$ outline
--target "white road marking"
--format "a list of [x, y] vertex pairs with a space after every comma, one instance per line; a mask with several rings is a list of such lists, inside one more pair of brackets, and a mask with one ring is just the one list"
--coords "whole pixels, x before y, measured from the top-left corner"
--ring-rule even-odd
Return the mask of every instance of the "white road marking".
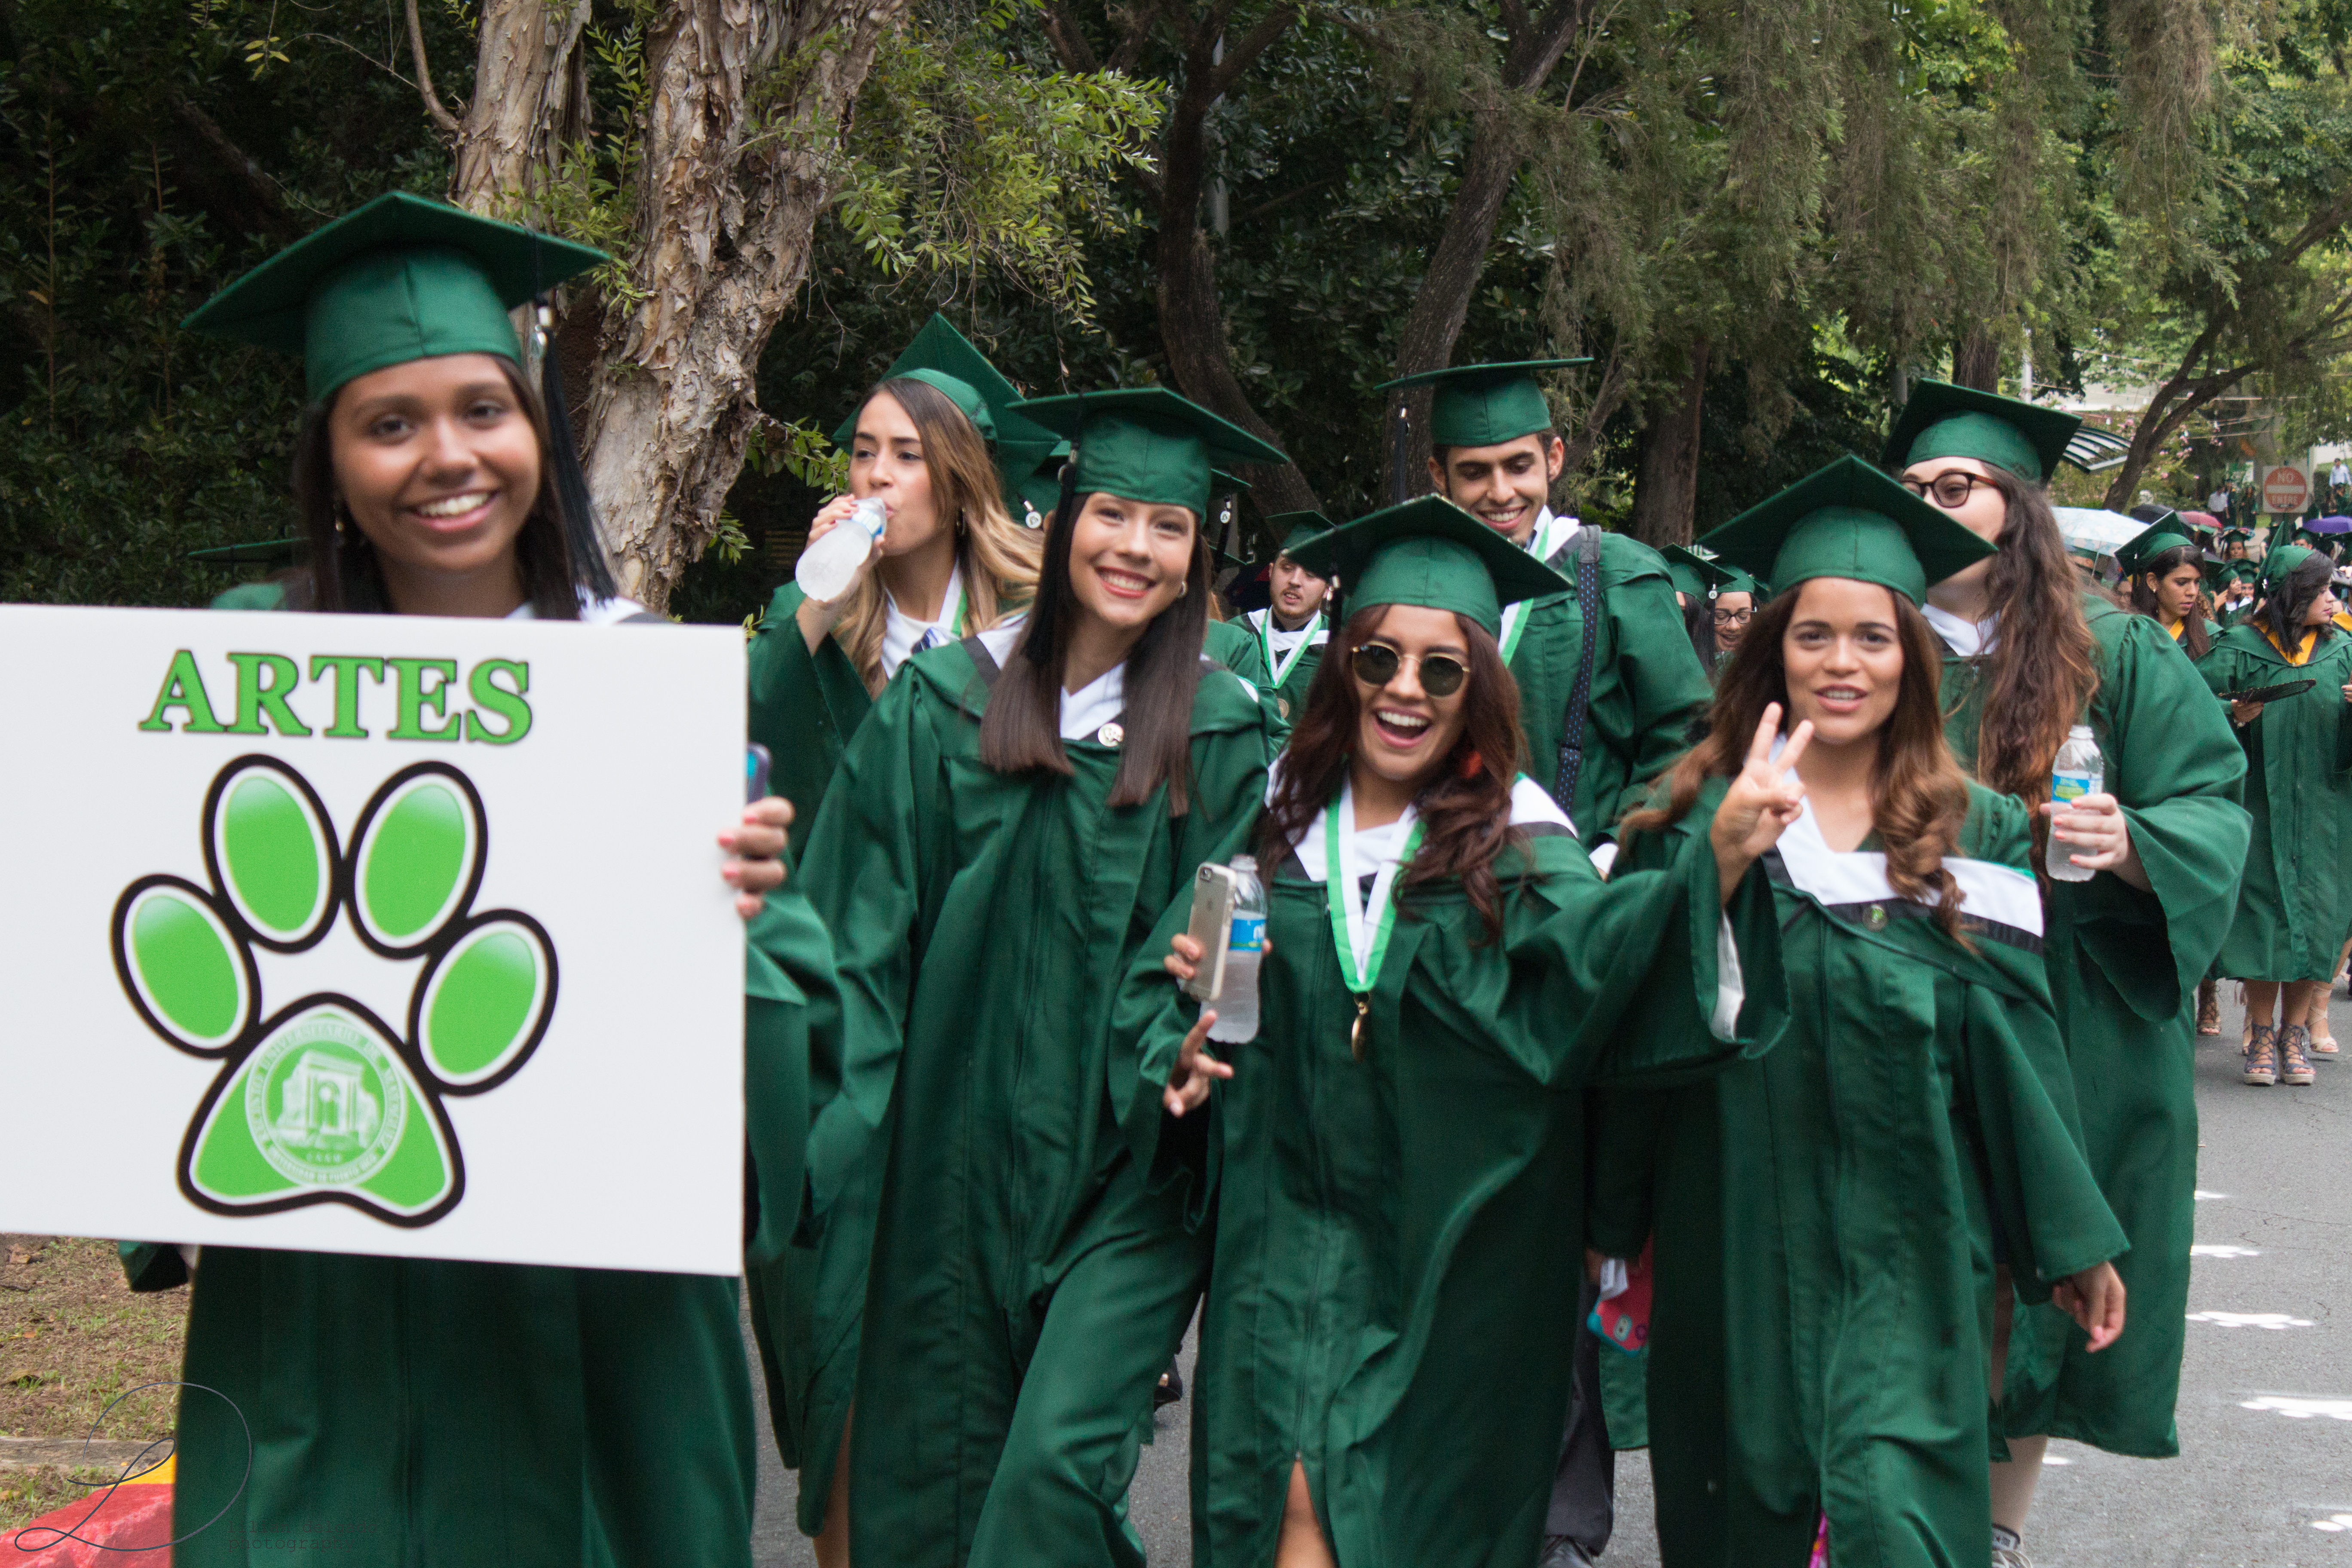
[[2231, 1244], [2198, 1244], [2191, 1247], [2191, 1258], [2208, 1258], [2219, 1259], [2231, 1259], [2261, 1256], [2258, 1249]]
[[2198, 1189], [2194, 1191], [2194, 1200], [2199, 1201], [2219, 1200], [2226, 1198], [2227, 1194]]
[[2293, 1327], [2315, 1326], [2313, 1321], [2273, 1312], [2252, 1313], [2210, 1310], [2187, 1314], [2187, 1321], [2194, 1322], [2205, 1322], [2230, 1328], [2250, 1327], [2281, 1331]]
[[2240, 1403], [2242, 1408], [2277, 1413], [2297, 1420], [2326, 1417], [2352, 1422], [2352, 1398], [2336, 1397], [2281, 1395], [2272, 1394]]
[[2337, 1513], [2327, 1518], [2310, 1521], [2312, 1528], [2327, 1532], [2338, 1532], [2352, 1531], [2352, 1513]]

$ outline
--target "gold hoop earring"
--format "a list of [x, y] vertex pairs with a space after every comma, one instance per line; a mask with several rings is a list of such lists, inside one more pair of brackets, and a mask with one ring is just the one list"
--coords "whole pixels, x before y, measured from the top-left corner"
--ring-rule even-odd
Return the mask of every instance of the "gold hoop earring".
[[1189, 593], [1189, 580], [1180, 584], [1180, 589], [1177, 596], [1180, 600]]

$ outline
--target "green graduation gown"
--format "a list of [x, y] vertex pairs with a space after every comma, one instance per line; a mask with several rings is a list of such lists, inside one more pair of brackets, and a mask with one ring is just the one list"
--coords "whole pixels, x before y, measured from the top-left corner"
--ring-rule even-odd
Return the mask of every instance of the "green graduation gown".
[[771, 789], [793, 803], [796, 815], [791, 836], [793, 855], [802, 854], [844, 749], [874, 704], [862, 679], [840, 642], [828, 635], [812, 652], [795, 617], [806, 595], [789, 580], [776, 591], [748, 650], [749, 739], [766, 746], [772, 754]]
[[[2095, 1356], [2074, 1321], [2050, 1306], [2020, 1309], [2011, 1342], [2001, 1421], [2007, 1436], [2058, 1436], [2130, 1456], [2159, 1458], [2179, 1452], [2173, 1415], [2185, 1338], [2198, 1140], [2193, 1077], [2193, 996], [2229, 926], [2250, 826], [2240, 801], [2244, 763], [2221, 707], [2210, 700], [2194, 667], [2158, 621], [2085, 597], [2100, 682], [2087, 716], [2103, 754], [2105, 790], [2117, 797], [2151, 889], [2144, 893], [2105, 871], [2084, 882], [2046, 881], [2046, 969], [2073, 1074], [2087, 1159], [2132, 1247], [2116, 1263], [2127, 1289], [2131, 1331]], [[1956, 752], [1970, 756], [1981, 710], [1964, 664], [1949, 684], [1967, 694], [1948, 726]]]
[[[1808, 811], [1768, 860], [1777, 889], [1791, 1023], [1773, 1051], [1688, 1088], [1605, 1094], [1595, 1167], [1594, 1245], [1628, 1258], [1654, 1237], [1648, 1415], [1661, 1542], [1666, 1568], [1803, 1562], [1824, 1511], [1838, 1568], [1948, 1568], [1990, 1558], [1988, 1391], [1994, 1215], [2022, 1294], [2040, 1300], [2058, 1279], [2120, 1253], [2126, 1244], [2079, 1152], [2068, 1073], [2040, 954], [2026, 818], [2018, 804], [1971, 784], [1971, 811], [1949, 868], [1969, 893], [1973, 953], [1944, 935], [1924, 908], [1893, 895], [1873, 855], [1831, 853]], [[1695, 829], [1696, 816], [1663, 836], [1642, 836], [1621, 867], [1652, 868]]]
[[[1588, 843], [1613, 837], [1617, 817], [1641, 803], [1648, 784], [1688, 747], [1712, 700], [1711, 681], [1686, 633], [1663, 557], [1631, 537], [1603, 531], [1598, 565], [1602, 610], [1595, 648], [1583, 759], [1569, 813]], [[1565, 715], [1580, 668], [1584, 612], [1572, 591], [1533, 600], [1525, 611], [1505, 616], [1509, 667], [1519, 686], [1530, 775], [1548, 791], [1556, 787]], [[1549, 562], [1573, 584], [1576, 574], [1573, 540], [1554, 549]], [[1553, 528], [1546, 511], [1538, 540]]]
[[[181, 1402], [173, 1505], [180, 1568], [366, 1568], [547, 1563], [619, 1568], [676, 1563], [748, 1564], [755, 1472], [751, 1411], [733, 1279], [698, 1276], [280, 1251], [207, 1245], [194, 1275], [183, 1379], [226, 1396], [190, 1391]], [[752, 926], [746, 976], [746, 1069], [755, 1257], [781, 1247], [801, 1195], [810, 1031], [832, 1026], [831, 943], [803, 898], [780, 889]], [[188, 1279], [177, 1248], [126, 1244], [123, 1258], [133, 1289], [166, 1289]]]
[[1263, 609], [1247, 613], [1234, 623], [1251, 637], [1255, 675], [1243, 670], [1261, 689], [1273, 731], [1278, 741], [1288, 736], [1295, 716], [1303, 712], [1307, 697], [1328, 646], [1328, 626], [1317, 626], [1277, 681], [1276, 669], [1267, 661], [1264, 629], [1271, 617], [1272, 610]]
[[2318, 644], [2305, 665], [2292, 666], [2253, 624], [2229, 629], [2198, 668], [2211, 691], [2242, 690], [2309, 677], [2318, 684], [2301, 695], [2267, 704], [2258, 719], [2236, 731], [2246, 757], [2245, 805], [2252, 819], [2251, 852], [2246, 856], [2242, 892], [2217, 962], [2220, 973], [2234, 978], [2280, 982], [2332, 979], [2338, 952], [2352, 926], [2352, 710], [2339, 689], [2352, 679], [2352, 637], [2337, 631]]
[[[911, 658], [851, 744], [803, 860], [802, 883], [837, 939], [845, 1009], [844, 1057], [812, 1062], [820, 1104], [810, 1143], [811, 1223], [823, 1256], [869, 1251], [851, 1443], [852, 1555], [904, 1568], [964, 1563], [1136, 1563], [1117, 1510], [1132, 1470], [1134, 1434], [1196, 1302], [1208, 1247], [1186, 1211], [1201, 1198], [1182, 1150], [1160, 1148], [1165, 1062], [1148, 1065], [1109, 1037], [1110, 1005], [1130, 962], [1202, 864], [1241, 852], [1264, 792], [1267, 743], [1254, 690], [1226, 673], [1204, 668], [1192, 715], [1193, 791], [1187, 814], [1171, 818], [1163, 789], [1143, 805], [1108, 807], [1119, 752], [1098, 738], [1066, 742], [1072, 774], [1002, 775], [979, 761], [979, 724], [989, 687], [971, 640]], [[887, 1164], [870, 1241], [834, 1213], [880, 1142]], [[819, 1344], [845, 1331], [820, 1300]]]
[[[1714, 858], [1702, 835], [1666, 868], [1603, 883], [1549, 796], [1523, 777], [1514, 805], [1528, 843], [1503, 867], [1505, 931], [1495, 942], [1455, 880], [1430, 883], [1404, 896], [1373, 994], [1360, 1061], [1349, 1050], [1356, 1007], [1338, 962], [1319, 850], [1313, 880], [1295, 854], [1273, 876], [1257, 1037], [1225, 1048], [1237, 1074], [1212, 1097], [1221, 1161], [1215, 1255], [1193, 1387], [1194, 1564], [1253, 1568], [1272, 1561], [1295, 1457], [1304, 1464], [1327, 1540], [1340, 1564], [1528, 1564], [1538, 1557], [1570, 1388], [1574, 1336], [1566, 1313], [1580, 1285], [1584, 1085], [1696, 1071], [1767, 1047], [1786, 1017], [1770, 892], [1755, 873], [1728, 910], [1746, 1005], [1718, 989], [1719, 939], [1726, 930]], [[1122, 998], [1122, 1028], [1142, 1030], [1146, 1054], [1172, 1053], [1197, 1010], [1142, 953]]]

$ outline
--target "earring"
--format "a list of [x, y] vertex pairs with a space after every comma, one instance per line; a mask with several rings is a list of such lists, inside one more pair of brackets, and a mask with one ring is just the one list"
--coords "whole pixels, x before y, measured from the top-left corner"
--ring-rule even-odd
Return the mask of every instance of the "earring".
[[1189, 580], [1180, 584], [1180, 588], [1177, 598], [1181, 600], [1189, 591]]
[[334, 529], [339, 536], [347, 533], [348, 509], [345, 500], [339, 495], [334, 498], [332, 506]]

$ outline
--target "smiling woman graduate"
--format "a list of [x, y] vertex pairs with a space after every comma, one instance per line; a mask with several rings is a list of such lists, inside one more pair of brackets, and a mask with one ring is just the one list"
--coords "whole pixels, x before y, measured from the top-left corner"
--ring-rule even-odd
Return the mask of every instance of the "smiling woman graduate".
[[[2198, 1135], [2193, 1079], [2193, 995], [2228, 928], [2250, 825], [2240, 803], [2245, 763], [2188, 656], [2158, 623], [2084, 590], [2067, 557], [2045, 487], [2080, 422], [2076, 416], [1968, 388], [1923, 380], [1894, 425], [1881, 464], [1924, 500], [1997, 549], [1930, 587], [1924, 612], [1946, 645], [1942, 694], [1949, 748], [1976, 778], [2038, 813], [2087, 880], [2043, 880], [2048, 983], [2074, 1071], [2086, 1155], [2133, 1247], [2116, 1265], [2133, 1297], [2137, 1331], [2114, 1351], [2092, 1357], [2075, 1326], [2048, 1309], [2019, 1311], [2000, 1392], [2011, 1456], [1994, 1473], [1994, 1519], [2005, 1551], [2018, 1552], [2046, 1439], [2055, 1436], [2142, 1458], [2177, 1454], [2174, 1410], [2185, 1337]], [[2089, 725], [2104, 760], [2104, 787], [2057, 816], [2049, 795], [2056, 751], [2074, 725]], [[2188, 539], [2160, 530], [2132, 542]]]
[[[1207, 1262], [1192, 1158], [1160, 1130], [1172, 1056], [1145, 1059], [1110, 1037], [1110, 1003], [1132, 957], [1202, 865], [1244, 850], [1264, 787], [1268, 745], [1254, 690], [1202, 660], [1210, 558], [1201, 524], [1212, 461], [1281, 461], [1279, 452], [1169, 392], [1147, 388], [1031, 401], [1017, 411], [1076, 442], [1030, 617], [913, 657], [850, 743], [801, 862], [803, 886], [839, 942], [846, 1056], [814, 1064], [821, 1104], [809, 1142], [813, 1219], [821, 1250], [869, 1258], [845, 1485], [853, 1561], [898, 1568], [1139, 1563], [1118, 1513], [1134, 1463], [1129, 1445], [1192, 1315]], [[878, 1220], [870, 1233], [835, 1223], [845, 1186], [863, 1170], [884, 1139]], [[822, 1314], [814, 1332], [826, 1344], [848, 1326]]]
[[1937, 700], [1938, 649], [1917, 607], [1929, 584], [1990, 553], [1990, 547], [1856, 459], [1845, 458], [1737, 518], [1703, 542], [1777, 586], [1723, 675], [1708, 736], [1668, 773], [1660, 805], [1627, 817], [1620, 876], [1684, 854], [1696, 812], [1741, 768], [1759, 717], [1811, 728], [1796, 768], [1806, 799], [1771, 861], [1791, 1023], [1769, 1054], [1688, 1088], [1606, 1095], [1595, 1165], [1594, 1245], [1615, 1257], [1655, 1247], [1647, 1406], [1661, 1541], [1667, 1568], [1804, 1562], [1826, 1519], [1829, 1562], [1849, 1568], [1987, 1563], [1991, 1552], [1986, 1452], [1994, 1217], [2023, 1295], [2062, 1294], [2103, 1344], [2123, 1328], [2123, 1291], [2108, 1262], [2126, 1244], [2077, 1148], [2070, 1079], [2040, 955], [2042, 920], [2022, 806], [1967, 780], [1946, 748]]
[[[1771, 892], [1751, 867], [1793, 809], [1793, 789], [1759, 754], [1711, 822], [1655, 868], [1603, 882], [1547, 791], [1518, 773], [1517, 694], [1496, 646], [1505, 605], [1560, 590], [1557, 574], [1448, 501], [1425, 496], [1292, 546], [1306, 570], [1345, 582], [1343, 616], [1284, 756], [1256, 834], [1259, 864], [1273, 868], [1258, 1035], [1236, 1047], [1213, 1114], [1223, 1170], [1194, 1398], [1195, 1563], [1531, 1564], [1538, 1553], [1569, 1393], [1573, 1336], [1561, 1332], [1560, 1308], [1580, 1288], [1583, 1086], [1685, 1076], [1766, 1047], [1781, 1021]], [[1179, 995], [1147, 949], [1121, 996], [1121, 1034], [1146, 1060], [1196, 1052], [1213, 1018]], [[1199, 960], [1177, 910], [1159, 948], [1179, 979]]]
[[[184, 1399], [178, 1431], [173, 1562], [189, 1568], [323, 1561], [373, 1568], [538, 1563], [749, 1565], [755, 1451], [734, 1280], [694, 1276], [207, 1247], [194, 1262], [184, 1378], [226, 1396]], [[588, 249], [404, 195], [391, 195], [333, 222], [239, 280], [189, 319], [189, 329], [303, 354], [310, 405], [296, 450], [296, 487], [311, 563], [281, 596], [286, 607], [425, 615], [658, 621], [614, 595], [560, 406], [544, 406], [524, 377], [509, 310], [604, 258]], [[746, 1073], [757, 1257], [780, 1248], [801, 1195], [808, 1038], [830, 1017], [830, 944], [802, 899], [780, 888], [786, 804], [771, 798], [720, 837], [752, 940], [747, 957]], [[179, 1283], [189, 1248], [125, 1247], [134, 1289]]]

